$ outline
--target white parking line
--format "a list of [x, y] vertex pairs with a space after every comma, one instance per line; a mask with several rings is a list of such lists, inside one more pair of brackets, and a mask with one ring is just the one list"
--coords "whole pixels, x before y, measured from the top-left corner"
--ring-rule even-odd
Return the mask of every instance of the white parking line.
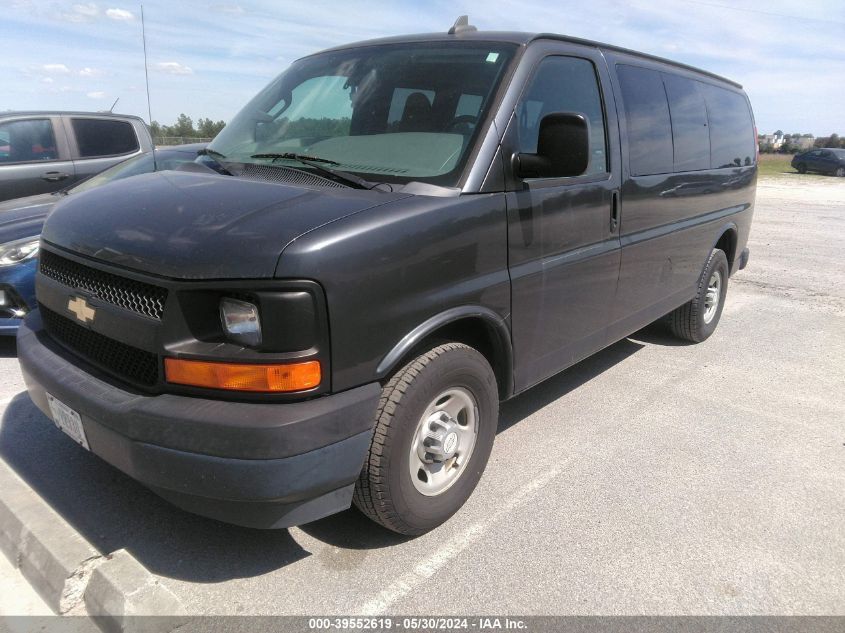
[[385, 613], [390, 606], [413, 591], [422, 583], [426, 581], [467, 548], [482, 537], [487, 528], [501, 517], [528, 501], [533, 494], [548, 484], [563, 471], [565, 465], [559, 463], [557, 467], [538, 476], [518, 491], [486, 518], [473, 524], [439, 547], [436, 553], [417, 564], [412, 570], [401, 576], [388, 587], [363, 605], [360, 610], [360, 615], [371, 616]]

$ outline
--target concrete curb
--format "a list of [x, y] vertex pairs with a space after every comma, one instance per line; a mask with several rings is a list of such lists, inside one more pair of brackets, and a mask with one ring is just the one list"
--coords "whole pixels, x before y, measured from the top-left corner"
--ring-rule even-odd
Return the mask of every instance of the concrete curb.
[[[137, 631], [165, 633], [181, 626], [186, 620], [184, 607], [177, 597], [164, 586], [125, 550], [119, 550], [105, 563], [96, 567], [93, 571], [84, 594], [84, 602], [88, 612], [103, 630], [109, 632], [132, 632]], [[133, 616], [160, 616], [151, 618], [138, 618]]]
[[[169, 632], [184, 623], [185, 610], [181, 602], [127, 551], [123, 549], [104, 557], [16, 474], [4, 461], [0, 460], [0, 549], [55, 612], [61, 615], [89, 615], [101, 629], [110, 633], [141, 630], [159, 633]], [[130, 618], [139, 615], [160, 615], [169, 617], [147, 618]]]

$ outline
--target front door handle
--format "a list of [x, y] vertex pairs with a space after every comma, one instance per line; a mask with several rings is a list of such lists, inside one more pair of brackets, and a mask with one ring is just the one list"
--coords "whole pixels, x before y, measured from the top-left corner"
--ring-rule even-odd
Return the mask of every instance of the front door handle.
[[610, 224], [609, 228], [611, 233], [615, 233], [619, 226], [619, 191], [612, 191], [611, 209]]
[[57, 171], [45, 172], [41, 177], [44, 180], [50, 182], [58, 182], [66, 179], [71, 176], [67, 173]]

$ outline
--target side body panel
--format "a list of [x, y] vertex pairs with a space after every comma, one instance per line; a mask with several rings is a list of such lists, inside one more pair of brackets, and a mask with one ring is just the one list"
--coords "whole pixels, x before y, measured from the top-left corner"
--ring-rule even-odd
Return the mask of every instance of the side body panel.
[[[536, 67], [544, 61], [573, 58], [591, 61], [604, 99], [605, 146], [601, 155], [607, 163], [606, 173], [573, 178], [550, 178], [519, 181], [510, 171], [510, 157], [518, 150], [516, 114], [511, 118], [502, 144], [507, 174], [515, 190], [507, 194], [509, 263], [512, 285], [512, 322], [515, 365], [514, 372], [515, 389], [520, 391], [556, 373], [605, 346], [618, 277], [620, 256], [618, 233], [610, 221], [615, 198], [620, 183], [619, 148], [614, 103], [604, 60], [597, 49], [559, 42], [535, 43], [524, 56], [522, 63]], [[526, 85], [534, 86], [530, 78]]]
[[443, 197], [416, 196], [340, 220], [314, 230], [294, 240], [282, 253], [276, 271], [276, 277], [318, 279], [325, 291], [330, 322], [333, 390], [340, 391], [384, 377], [383, 360], [407, 335], [432, 318], [455, 308], [477, 307], [477, 311], [495, 315], [506, 324], [510, 316], [510, 287], [507, 266], [505, 198], [503, 193]]
[[699, 276], [711, 250], [726, 230], [736, 231], [736, 248], [727, 256], [736, 270], [741, 252], [747, 241], [752, 216], [757, 173], [757, 164], [642, 176], [632, 176], [630, 164], [630, 142], [616, 64], [627, 64], [672, 74], [740, 91], [708, 77], [660, 63], [606, 50], [614, 91], [617, 98], [622, 148], [623, 183], [621, 193], [622, 208], [620, 237], [622, 250], [620, 277], [614, 308], [614, 318], [609, 332], [610, 340], [617, 340], [657, 319], [693, 297]]

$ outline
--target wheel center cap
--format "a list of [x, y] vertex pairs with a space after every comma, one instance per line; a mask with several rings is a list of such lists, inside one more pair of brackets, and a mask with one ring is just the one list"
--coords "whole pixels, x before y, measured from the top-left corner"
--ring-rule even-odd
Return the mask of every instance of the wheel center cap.
[[457, 430], [457, 423], [444, 412], [438, 412], [429, 417], [418, 440], [417, 451], [421, 460], [427, 463], [442, 463], [452, 458], [458, 450], [460, 443], [460, 436]]
[[458, 435], [453, 431], [448, 433], [443, 441], [443, 445], [444, 451], [447, 456], [451, 456], [455, 451], [458, 445]]

